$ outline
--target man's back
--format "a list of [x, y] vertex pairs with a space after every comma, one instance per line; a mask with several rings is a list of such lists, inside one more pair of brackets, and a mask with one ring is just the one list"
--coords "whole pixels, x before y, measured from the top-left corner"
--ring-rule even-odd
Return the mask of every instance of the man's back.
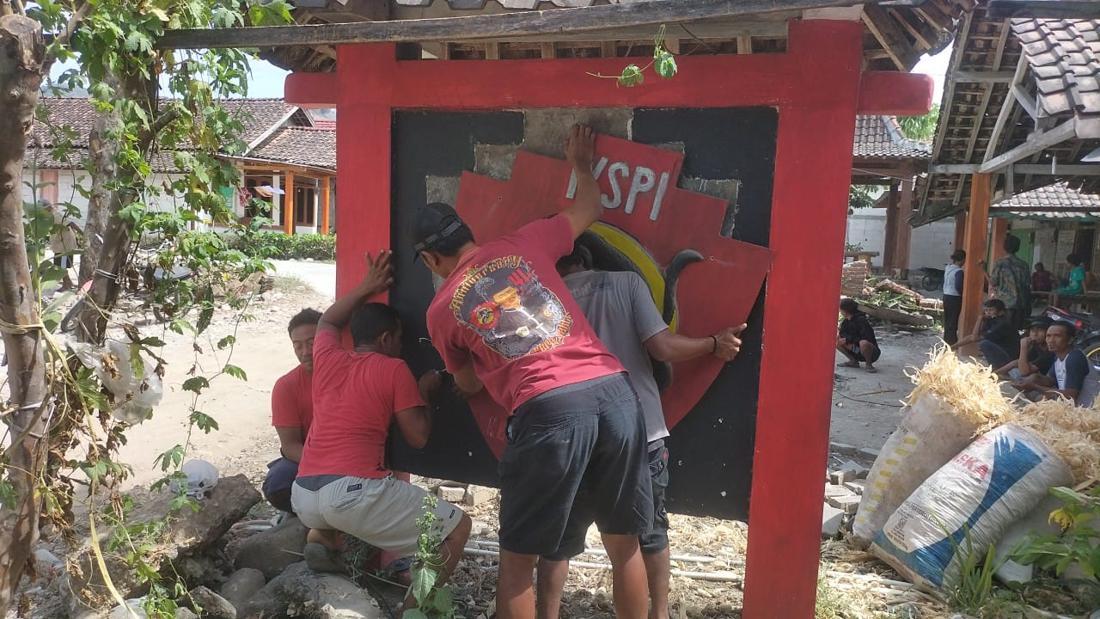
[[564, 279], [573, 296], [600, 339], [619, 360], [628, 372], [638, 394], [646, 422], [647, 440], [651, 442], [669, 435], [664, 419], [658, 388], [653, 375], [653, 366], [644, 342], [668, 328], [653, 302], [648, 288], [640, 276], [633, 272], [615, 272], [584, 271], [567, 275]]
[[314, 346], [314, 418], [305, 446], [298, 476], [334, 475], [379, 478], [389, 474], [384, 465], [385, 444], [394, 413], [423, 405], [416, 382], [404, 361], [378, 353], [356, 353], [345, 350], [339, 344], [339, 333], [331, 329], [319, 329]]

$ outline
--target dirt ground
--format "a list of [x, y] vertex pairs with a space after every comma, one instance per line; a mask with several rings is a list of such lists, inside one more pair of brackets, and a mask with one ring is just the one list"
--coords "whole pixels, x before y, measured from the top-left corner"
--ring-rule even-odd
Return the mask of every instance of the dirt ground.
[[[331, 265], [279, 265], [280, 274], [308, 277], [313, 286], [293, 277], [278, 277], [275, 289], [263, 295], [250, 310], [250, 319], [237, 324], [218, 318], [198, 343], [154, 325], [142, 330], [165, 340], [163, 355], [169, 363], [164, 397], [152, 420], [132, 429], [119, 458], [133, 466], [134, 475], [126, 484], [127, 489], [149, 484], [162, 474], [152, 464], [158, 454], [187, 439], [186, 423], [194, 395], [180, 388], [192, 364], [205, 376], [230, 362], [246, 370], [247, 382], [221, 375], [202, 395], [196, 407], [219, 422], [220, 431], [191, 434], [188, 458], [202, 458], [214, 464], [223, 475], [246, 474], [258, 487], [266, 470], [266, 463], [278, 455], [278, 442], [270, 424], [270, 391], [277, 378], [296, 364], [285, 330], [289, 317], [306, 306], [323, 310], [332, 299]], [[674, 515], [670, 535], [675, 569], [680, 570], [673, 580], [673, 617], [737, 617], [741, 602], [740, 588], [747, 528], [743, 523]], [[836, 371], [831, 441], [857, 447], [878, 448], [895, 428], [899, 417], [899, 400], [907, 395], [911, 386], [903, 370], [921, 363], [928, 349], [938, 340], [934, 334], [881, 331], [883, 354], [877, 375], [840, 367]], [[827, 544], [824, 563], [824, 599], [859, 604], [859, 608], [843, 616], [938, 616], [928, 612], [882, 615], [902, 605], [930, 603], [915, 593], [873, 597], [857, 595], [868, 587], [882, 588], [881, 583], [867, 583], [882, 565]], [[490, 616], [495, 583], [495, 533], [498, 502], [495, 498], [469, 509], [476, 522], [471, 546], [482, 550], [466, 559], [455, 578], [460, 617]], [[599, 554], [598, 536], [590, 540], [597, 553], [580, 557], [582, 565], [572, 570], [563, 609], [563, 617], [612, 617], [610, 572], [606, 570], [606, 557]], [[230, 359], [214, 345], [223, 336], [236, 333], [237, 342]], [[274, 515], [269, 506], [257, 507], [256, 516]]]

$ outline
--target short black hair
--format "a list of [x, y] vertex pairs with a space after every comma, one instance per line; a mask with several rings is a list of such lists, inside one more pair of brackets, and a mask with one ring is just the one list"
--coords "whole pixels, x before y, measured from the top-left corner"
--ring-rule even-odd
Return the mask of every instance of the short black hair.
[[1077, 329], [1075, 325], [1069, 322], [1060, 320], [1057, 320], [1052, 322], [1048, 328], [1061, 327], [1065, 329], [1068, 337], [1071, 338], [1075, 337]]
[[1005, 303], [999, 299], [989, 299], [984, 303], [984, 307], [996, 309], [1003, 312], [1007, 310]]
[[322, 313], [312, 308], [304, 308], [290, 319], [288, 326], [288, 333], [292, 333], [297, 327], [307, 325], [312, 325], [316, 326], [320, 321]]
[[840, 301], [840, 310], [846, 313], [853, 314], [858, 311], [858, 303], [854, 300], [850, 298], [845, 298]]
[[957, 262], [965, 261], [966, 257], [966, 252], [963, 250], [957, 250], [952, 253], [950, 257], [952, 261]]
[[1042, 329], [1046, 330], [1050, 327], [1052, 323], [1051, 319], [1044, 317], [1039, 317], [1032, 320], [1029, 325], [1029, 329]]
[[1041, 271], [1045, 270], [1045, 266], [1044, 263], [1040, 262], [1036, 262], [1035, 266], [1034, 267], [1036, 271]]
[[397, 331], [401, 324], [400, 316], [396, 310], [390, 306], [382, 303], [365, 303], [354, 310], [350, 319], [350, 329], [354, 345], [372, 344], [384, 333]]
[[1015, 254], [1019, 251], [1021, 243], [1020, 238], [1010, 234], [1005, 237], [1003, 244], [1003, 249], [1010, 254]]
[[593, 265], [593, 258], [590, 250], [579, 243], [576, 243], [571, 253], [560, 258], [556, 264], [556, 268], [561, 271], [575, 267], [580, 267], [586, 270], [591, 269]]
[[455, 256], [463, 246], [474, 241], [472, 232], [453, 207], [446, 203], [436, 202], [426, 205], [418, 210], [414, 222], [414, 251], [418, 252], [431, 251], [447, 257]]
[[1083, 264], [1084, 260], [1076, 253], [1070, 253], [1067, 257], [1067, 262], [1075, 266], [1079, 266]]
[[471, 230], [464, 223], [460, 228], [448, 236], [437, 241], [424, 251], [432, 251], [440, 254], [446, 257], [452, 257], [458, 254], [459, 250], [468, 243], [474, 242], [474, 237]]

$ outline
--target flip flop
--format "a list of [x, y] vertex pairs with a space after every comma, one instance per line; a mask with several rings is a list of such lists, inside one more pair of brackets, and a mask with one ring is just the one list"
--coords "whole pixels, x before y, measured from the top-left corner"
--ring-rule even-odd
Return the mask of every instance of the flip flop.
[[859, 363], [848, 361], [850, 362], [846, 362], [838, 364], [838, 367], [847, 368], [858, 368], [860, 367]]
[[865, 368], [866, 372], [869, 373], [873, 374], [878, 372], [877, 368], [876, 368], [872, 366], [869, 366]]

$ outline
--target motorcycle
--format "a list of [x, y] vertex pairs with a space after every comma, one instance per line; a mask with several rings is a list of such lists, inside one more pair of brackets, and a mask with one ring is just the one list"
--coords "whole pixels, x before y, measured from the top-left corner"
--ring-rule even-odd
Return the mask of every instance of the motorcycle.
[[927, 291], [934, 291], [942, 289], [944, 282], [945, 274], [945, 270], [931, 267], [921, 267], [922, 274], [921, 283], [922, 288]]
[[1074, 346], [1082, 351], [1090, 363], [1090, 367], [1093, 372], [1100, 372], [1100, 316], [1094, 316], [1073, 312], [1055, 307], [1048, 307], [1044, 312], [1044, 316], [1054, 322], [1067, 322], [1074, 325], [1076, 332]]

